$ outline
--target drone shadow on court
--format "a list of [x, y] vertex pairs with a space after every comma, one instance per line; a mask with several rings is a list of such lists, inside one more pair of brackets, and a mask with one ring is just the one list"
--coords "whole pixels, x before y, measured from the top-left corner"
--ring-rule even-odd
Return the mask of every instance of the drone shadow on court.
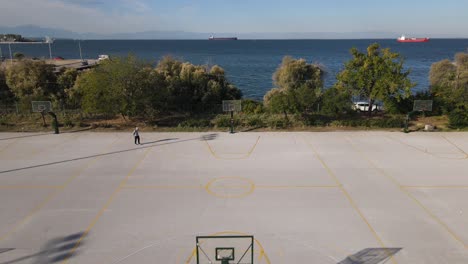
[[209, 134], [194, 138], [180, 140], [177, 138], [171, 138], [159, 140], [151, 142], [147, 142], [142, 144], [138, 147], [116, 151], [111, 152], [92, 155], [75, 158], [53, 162], [35, 165], [13, 169], [8, 170], [0, 171], [0, 174], [31, 169], [49, 166], [65, 163], [88, 159], [103, 156], [107, 156], [119, 154], [138, 150], [160, 146], [181, 143], [185, 142], [198, 140], [205, 141], [215, 140], [218, 136], [217, 134]]
[[388, 260], [394, 255], [398, 253], [402, 248], [366, 248], [354, 254], [349, 256], [345, 259], [336, 264], [379, 264], [384, 263]]
[[[0, 262], [0, 264], [11, 264], [22, 263], [26, 262], [34, 264], [42, 264], [57, 263], [71, 258], [77, 255], [84, 246], [85, 242], [82, 238], [84, 234], [83, 232], [80, 232], [66, 236], [56, 238], [48, 241], [41, 247], [40, 251], [34, 254], [28, 255], [14, 259], [4, 262]], [[3, 252], [13, 251], [15, 249], [11, 249]]]

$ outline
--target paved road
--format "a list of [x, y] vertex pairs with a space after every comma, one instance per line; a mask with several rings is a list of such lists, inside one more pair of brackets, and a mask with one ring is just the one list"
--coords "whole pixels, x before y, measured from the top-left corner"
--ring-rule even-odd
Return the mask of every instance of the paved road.
[[[468, 263], [468, 133], [329, 132], [322, 133], [241, 133], [232, 135], [225, 133], [142, 133], [142, 145], [134, 145], [131, 133], [97, 133], [84, 132], [55, 135], [0, 133], [0, 263], [195, 263], [195, 235], [255, 235], [254, 254], [255, 263], [364, 263], [368, 264], [385, 263]], [[208, 256], [198, 255], [204, 264], [214, 259], [215, 246], [226, 246], [230, 242], [223, 241], [218, 244], [203, 243], [202, 247]], [[240, 241], [233, 246], [240, 252], [246, 246]]]

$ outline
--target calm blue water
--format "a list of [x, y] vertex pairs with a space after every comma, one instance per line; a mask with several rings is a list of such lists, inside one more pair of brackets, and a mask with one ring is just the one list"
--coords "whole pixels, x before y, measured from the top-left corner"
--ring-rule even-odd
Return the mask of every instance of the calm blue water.
[[[227, 41], [189, 40], [89, 40], [81, 42], [83, 58], [96, 58], [100, 54], [116, 55], [121, 56], [132, 53], [142, 58], [156, 62], [163, 56], [168, 55], [197, 64], [219, 65], [225, 69], [229, 79], [233, 83], [243, 91], [245, 97], [261, 99], [266, 92], [273, 87], [272, 76], [284, 56], [288, 55], [323, 65], [328, 72], [325, 81], [327, 87], [332, 85], [335, 81], [335, 76], [343, 67], [344, 62], [350, 59], [349, 49], [354, 46], [363, 51], [372, 43], [377, 42], [393, 51], [401, 53], [406, 60], [405, 66], [412, 69], [411, 79], [418, 84], [415, 90], [425, 90], [428, 86], [428, 75], [431, 64], [442, 59], [448, 59], [453, 60], [455, 53], [468, 50], [468, 39], [433, 39], [427, 43], [398, 43], [394, 40], [249, 40]], [[52, 46], [53, 56], [61, 56], [65, 58], [79, 58], [78, 42], [73, 40], [57, 40]], [[13, 45], [11, 51], [25, 53], [28, 57], [49, 57], [48, 45]], [[8, 57], [8, 45], [0, 45], [4, 56]]]

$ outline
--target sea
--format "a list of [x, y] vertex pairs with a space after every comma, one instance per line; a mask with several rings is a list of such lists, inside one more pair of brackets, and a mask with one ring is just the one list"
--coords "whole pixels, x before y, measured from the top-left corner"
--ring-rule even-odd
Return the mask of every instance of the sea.
[[[428, 90], [429, 84], [429, 72], [432, 63], [445, 59], [452, 60], [457, 52], [468, 52], [468, 39], [432, 39], [426, 43], [399, 43], [394, 39], [359, 39], [357, 40], [248, 40], [226, 41], [191, 40], [56, 40], [51, 46], [52, 56], [68, 59], [75, 59], [80, 58], [79, 44], [81, 45], [82, 57], [86, 59], [96, 59], [98, 55], [105, 54], [112, 56], [124, 56], [131, 54], [156, 64], [161, 58], [168, 55], [180, 60], [203, 65], [218, 65], [225, 69], [228, 80], [242, 90], [244, 97], [261, 100], [266, 92], [275, 86], [271, 77], [285, 56], [307, 59], [307, 62], [319, 64], [326, 70], [325, 83], [325, 88], [333, 85], [336, 81], [336, 76], [344, 67], [344, 63], [351, 59], [350, 50], [353, 46], [363, 52], [371, 43], [379, 43], [382, 48], [389, 48], [394, 52], [400, 53], [405, 60], [405, 67], [411, 70], [410, 79], [417, 84], [413, 92]], [[12, 53], [20, 52], [29, 57], [49, 58], [49, 46], [45, 44], [26, 45], [22, 44], [11, 45]], [[0, 44], [1, 52], [4, 57], [9, 57], [8, 45]]]

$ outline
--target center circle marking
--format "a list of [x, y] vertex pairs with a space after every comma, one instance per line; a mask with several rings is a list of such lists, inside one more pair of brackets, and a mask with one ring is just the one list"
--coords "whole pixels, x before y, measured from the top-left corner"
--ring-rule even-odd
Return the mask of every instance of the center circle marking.
[[250, 180], [246, 178], [238, 177], [223, 177], [219, 178], [216, 178], [209, 181], [205, 188], [208, 193], [214, 196], [221, 198], [242, 198], [252, 194], [255, 189], [255, 184]]

